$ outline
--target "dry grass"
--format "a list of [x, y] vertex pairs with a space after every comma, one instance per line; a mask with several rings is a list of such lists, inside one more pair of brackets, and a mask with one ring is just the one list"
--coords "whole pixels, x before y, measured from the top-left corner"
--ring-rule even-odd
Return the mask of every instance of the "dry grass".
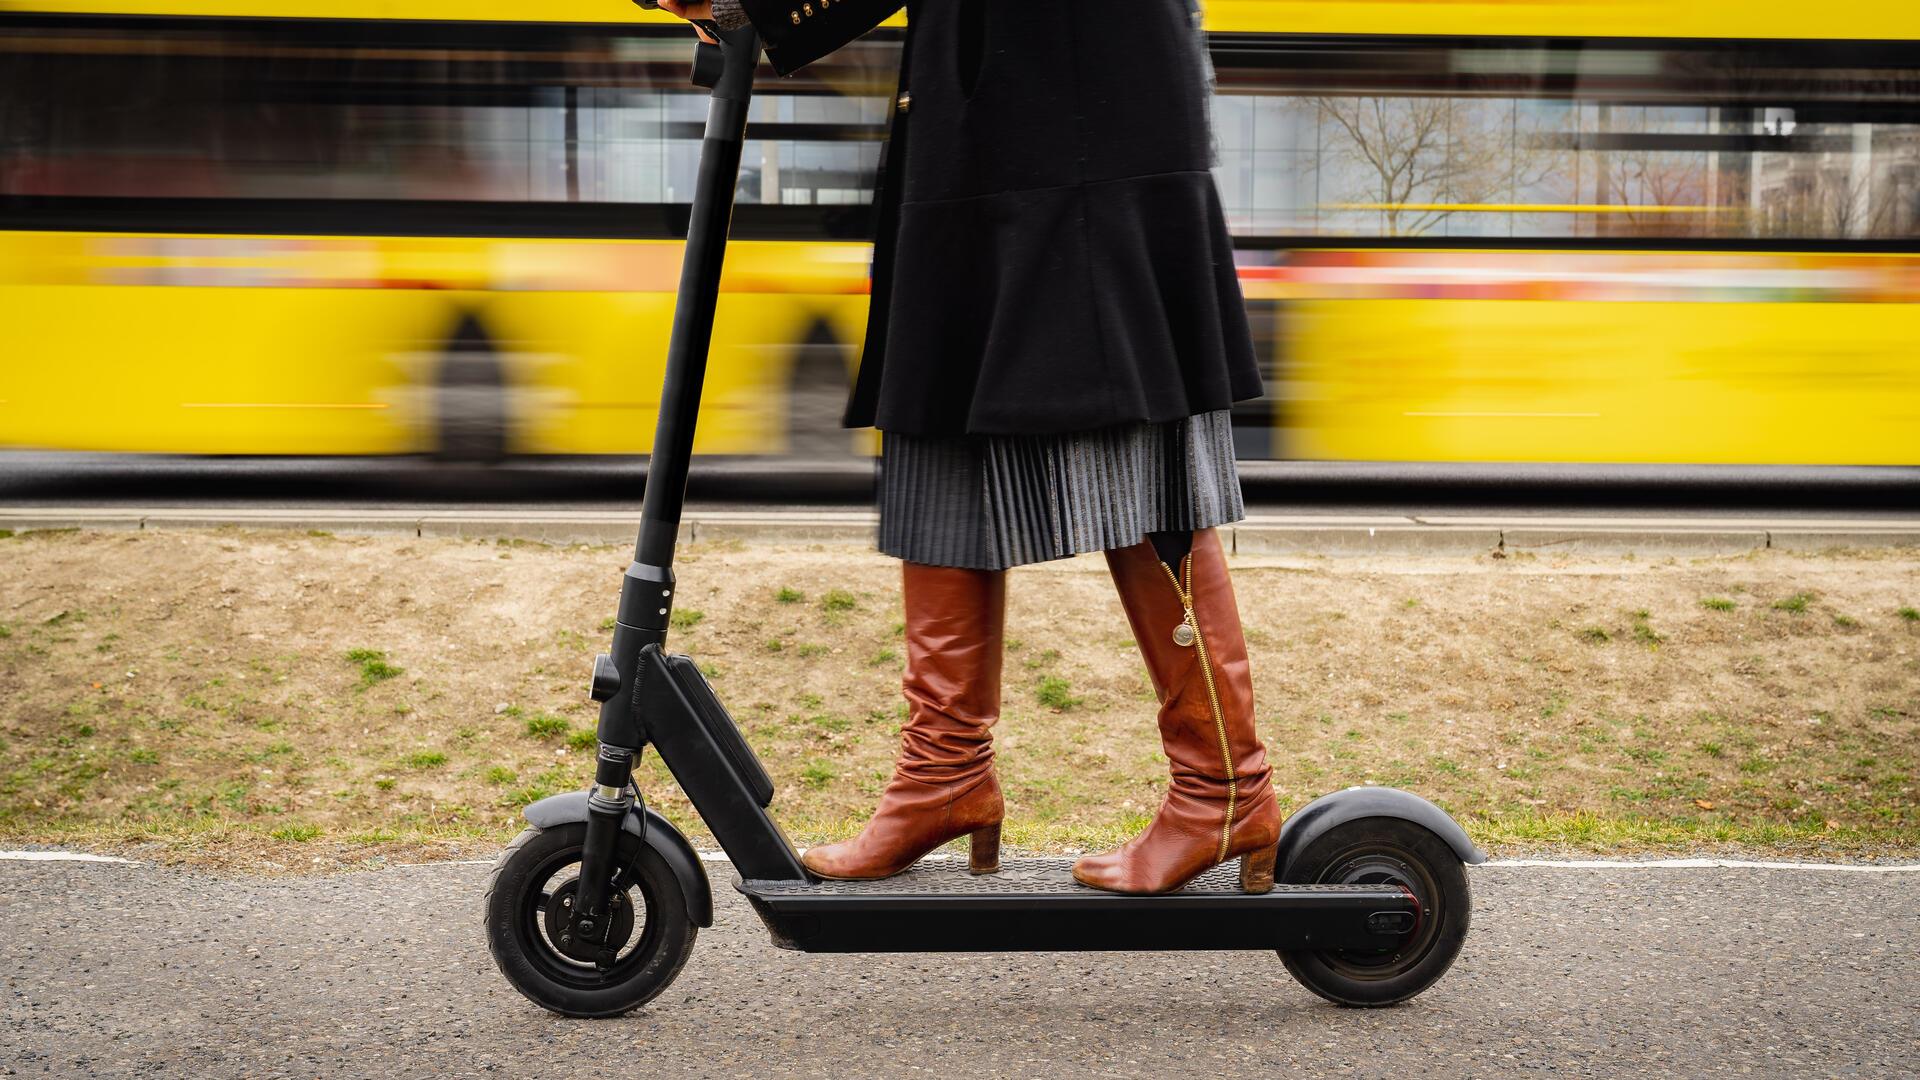
[[[0, 537], [0, 840], [52, 841], [280, 867], [489, 849], [517, 829], [519, 804], [587, 781], [593, 712], [582, 691], [590, 655], [602, 648], [625, 551], [486, 542], [224, 531]], [[1462, 817], [1481, 841], [1506, 849], [1737, 846], [1799, 851], [1920, 851], [1914, 775], [1920, 751], [1920, 623], [1902, 613], [1920, 602], [1920, 554], [1882, 552], [1676, 560], [1584, 559], [1237, 560], [1261, 720], [1289, 804], [1350, 783], [1391, 784], [1422, 792]], [[682, 551], [675, 646], [697, 657], [777, 780], [776, 813], [799, 843], [856, 829], [886, 779], [903, 710], [896, 564], [852, 550], [706, 545]], [[1000, 747], [1013, 844], [1046, 850], [1093, 848], [1130, 833], [1153, 812], [1164, 776], [1149, 684], [1098, 558], [1014, 572]], [[698, 820], [651, 756], [640, 780], [652, 803], [698, 836]]]

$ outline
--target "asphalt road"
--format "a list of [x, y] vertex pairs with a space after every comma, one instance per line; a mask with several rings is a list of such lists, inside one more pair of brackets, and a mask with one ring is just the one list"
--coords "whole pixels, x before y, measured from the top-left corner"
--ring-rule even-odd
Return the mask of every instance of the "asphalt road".
[[1912, 1077], [1920, 1067], [1920, 874], [1746, 869], [1581, 869], [1493, 866], [1474, 869], [1475, 926], [1456, 969], [1410, 1006], [1366, 1013], [1334, 1009], [1292, 984], [1275, 957], [1254, 953], [813, 957], [777, 951], [713, 865], [720, 910], [676, 985], [645, 1011], [617, 1021], [555, 1019], [517, 997], [494, 972], [479, 934], [484, 865], [447, 864], [315, 878], [266, 878], [117, 865], [0, 862], [0, 1076], [326, 1077], [599, 1076], [698, 1077], [1359, 1076], [1371, 1077], [1620, 1076]]
[[[1766, 511], [1771, 516], [1908, 516], [1920, 521], [1920, 468], [1364, 463], [1242, 461], [1240, 472], [1250, 511], [1344, 514], [1390, 508], [1399, 513], [1550, 514], [1601, 509], [1708, 516]], [[449, 465], [418, 458], [218, 458], [0, 451], [0, 506], [247, 508], [466, 509], [638, 509], [645, 476], [644, 458], [522, 460], [496, 467]], [[688, 489], [692, 509], [782, 506], [870, 506], [876, 472], [869, 459], [708, 459], [695, 461]]]

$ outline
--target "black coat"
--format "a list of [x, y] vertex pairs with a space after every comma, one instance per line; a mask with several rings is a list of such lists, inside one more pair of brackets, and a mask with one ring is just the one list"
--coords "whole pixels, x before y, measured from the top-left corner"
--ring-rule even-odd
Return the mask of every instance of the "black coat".
[[[908, 29], [902, 83], [880, 190], [868, 340], [844, 423], [918, 434], [1065, 432], [1142, 420], [1170, 420], [1227, 407], [1262, 391], [1223, 211], [1212, 175], [1204, 47], [1188, 0], [907, 0]], [[744, 0], [776, 70], [786, 74], [861, 35], [903, 5], [891, 0]]]

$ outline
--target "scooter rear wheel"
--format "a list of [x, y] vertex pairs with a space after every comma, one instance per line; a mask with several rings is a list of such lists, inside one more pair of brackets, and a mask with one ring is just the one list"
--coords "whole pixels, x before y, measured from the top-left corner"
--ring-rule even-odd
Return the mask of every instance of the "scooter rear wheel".
[[616, 867], [632, 867], [626, 887], [614, 894], [615, 918], [612, 936], [621, 942], [612, 963], [604, 966], [572, 957], [560, 947], [561, 907], [570, 903], [577, 886], [586, 825], [580, 822], [547, 829], [530, 828], [522, 832], [502, 854], [493, 871], [485, 899], [488, 951], [511, 984], [534, 1003], [561, 1015], [586, 1018], [614, 1017], [638, 1008], [668, 988], [686, 961], [697, 935], [677, 879], [661, 857], [637, 837], [623, 831], [617, 851]]
[[1366, 818], [1339, 825], [1308, 844], [1287, 870], [1286, 879], [1291, 884], [1388, 884], [1407, 888], [1421, 905], [1421, 916], [1412, 933], [1396, 946], [1381, 950], [1279, 950], [1279, 955], [1290, 973], [1305, 987], [1328, 1001], [1347, 1007], [1380, 1007], [1404, 1002], [1428, 988], [1445, 973], [1459, 953], [1470, 923], [1471, 900], [1463, 865], [1452, 849], [1429, 829], [1399, 818]]

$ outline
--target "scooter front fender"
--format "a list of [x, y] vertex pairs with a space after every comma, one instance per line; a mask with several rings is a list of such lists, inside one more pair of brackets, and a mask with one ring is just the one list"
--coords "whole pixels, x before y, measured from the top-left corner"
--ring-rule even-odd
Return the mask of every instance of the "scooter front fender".
[[1282, 827], [1276, 863], [1278, 875], [1284, 881], [1292, 861], [1313, 841], [1339, 825], [1365, 818], [1399, 818], [1424, 827], [1445, 842], [1465, 864], [1473, 865], [1485, 862], [1488, 857], [1474, 845], [1462, 827], [1440, 808], [1422, 797], [1399, 789], [1369, 786], [1357, 786], [1328, 794], [1309, 803], [1289, 817]]
[[[709, 879], [692, 845], [669, 821], [649, 808], [632, 807], [623, 825], [624, 831], [639, 837], [667, 863], [680, 883], [689, 916], [703, 929], [713, 924], [713, 901]], [[547, 797], [526, 807], [522, 814], [532, 826], [544, 829], [572, 823], [586, 823], [589, 815], [588, 804], [590, 793], [584, 790]]]

